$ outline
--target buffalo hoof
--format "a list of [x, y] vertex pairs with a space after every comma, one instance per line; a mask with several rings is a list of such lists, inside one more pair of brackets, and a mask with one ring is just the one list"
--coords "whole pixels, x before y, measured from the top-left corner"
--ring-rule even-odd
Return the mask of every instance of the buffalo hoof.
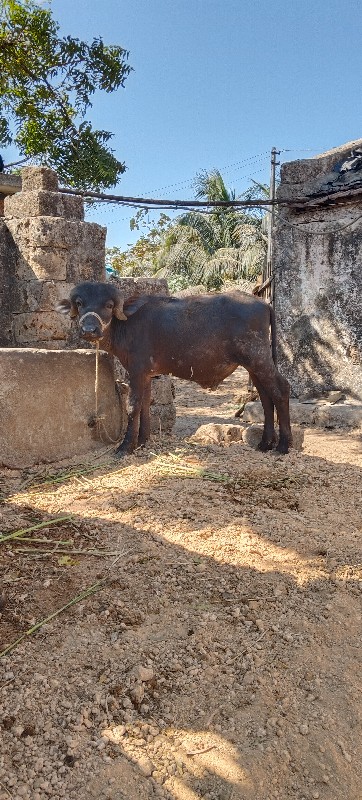
[[114, 453], [115, 458], [120, 459], [124, 457], [132, 454], [133, 450], [126, 447], [122, 447], [124, 446], [122, 444]]
[[139, 438], [137, 444], [137, 448], [143, 447], [146, 446], [149, 440], [150, 439], [146, 438], [141, 437], [143, 438]]
[[280, 440], [276, 449], [277, 452], [283, 455], [288, 454], [289, 452], [289, 442], [284, 440]]
[[273, 442], [266, 442], [262, 440], [261, 441], [258, 446], [257, 449], [262, 452], [266, 452], [272, 450], [273, 448]]

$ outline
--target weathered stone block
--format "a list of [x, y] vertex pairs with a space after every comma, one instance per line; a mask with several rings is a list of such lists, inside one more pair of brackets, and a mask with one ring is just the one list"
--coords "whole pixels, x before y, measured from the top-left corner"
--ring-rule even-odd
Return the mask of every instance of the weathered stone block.
[[126, 299], [127, 298], [133, 296], [138, 296], [144, 294], [150, 294], [167, 295], [169, 294], [168, 285], [166, 279], [148, 278], [139, 278], [135, 279], [131, 278], [124, 278], [113, 276], [109, 280], [111, 282], [116, 284]]
[[[310, 403], [299, 402], [298, 400], [291, 400], [290, 405], [290, 415], [292, 425], [308, 427], [333, 428], [358, 428], [362, 426], [362, 404], [358, 403], [323, 404], [318, 402]], [[262, 406], [260, 400], [246, 404], [243, 414], [243, 422], [250, 423], [263, 423], [264, 417]]]
[[44, 190], [32, 190], [34, 191], [21, 192], [5, 198], [4, 211], [6, 218], [20, 218], [46, 216], [55, 217], [62, 217], [68, 219], [84, 220], [84, 212], [83, 201], [80, 196], [66, 195], [56, 192], [52, 192]]
[[13, 218], [6, 220], [7, 225], [17, 245], [21, 242], [22, 247], [31, 246], [58, 248], [68, 250], [72, 247], [78, 246], [82, 239], [82, 226], [91, 224], [59, 218], [44, 217], [26, 218]]
[[58, 341], [65, 342], [70, 329], [71, 323], [69, 319], [55, 312], [42, 312], [40, 313], [22, 313], [14, 315], [14, 340], [16, 345], [21, 347], [25, 345], [34, 345], [39, 341], [51, 343], [53, 341]]
[[[2, 378], [0, 386], [0, 414], [2, 422], [2, 435], [0, 441], [0, 464], [13, 468], [24, 468], [39, 463], [49, 463], [63, 458], [72, 457], [98, 448], [109, 442], [105, 434], [103, 443], [96, 438], [95, 427], [88, 427], [94, 417], [95, 405], [94, 379], [95, 375], [95, 352], [85, 351], [64, 351], [5, 348], [0, 350], [0, 367]], [[100, 356], [99, 389], [99, 413], [104, 415], [104, 426], [113, 440], [123, 435], [126, 427], [126, 417], [124, 403], [115, 390], [112, 360], [103, 352]]]
[[31, 247], [27, 246], [22, 252], [17, 265], [17, 275], [20, 280], [31, 280], [35, 279], [47, 281], [50, 280], [65, 281], [67, 276], [67, 254], [62, 248], [53, 248]]
[[94, 223], [80, 223], [79, 235], [76, 243], [71, 240], [72, 232], [69, 228], [69, 257], [67, 261], [67, 280], [71, 283], [76, 284], [82, 281], [91, 280], [104, 281], [106, 277], [105, 268], [105, 250], [106, 228]]
[[169, 376], [160, 376], [152, 380], [152, 402], [156, 404], [166, 405], [171, 403], [172, 405], [174, 398], [174, 390], [173, 386], [172, 381]]
[[10, 218], [6, 223], [12, 237], [14, 250], [17, 255], [17, 276], [19, 280], [32, 280], [36, 278], [44, 280], [65, 280], [74, 284], [84, 280], [101, 280], [105, 279], [104, 261], [105, 257], [105, 243], [106, 229], [96, 224], [48, 217], [31, 218]]
[[330, 429], [357, 429], [362, 427], [362, 405], [354, 404], [338, 404], [334, 405], [317, 405], [313, 413], [314, 423], [316, 426]]
[[153, 436], [162, 435], [162, 433], [171, 433], [175, 423], [176, 415], [176, 410], [174, 404], [155, 404], [151, 406], [150, 411], [151, 433]]
[[69, 296], [74, 284], [69, 284], [64, 281], [61, 282], [57, 281], [30, 280], [32, 281], [19, 282], [18, 286], [19, 292], [19, 302], [17, 307], [14, 306], [14, 313], [46, 311], [54, 311], [57, 303], [65, 297]]
[[28, 191], [45, 189], [54, 192], [58, 192], [58, 178], [56, 173], [52, 170], [46, 167], [36, 167], [30, 166], [28, 167], [24, 167], [21, 171], [22, 187], [22, 191], [26, 192]]

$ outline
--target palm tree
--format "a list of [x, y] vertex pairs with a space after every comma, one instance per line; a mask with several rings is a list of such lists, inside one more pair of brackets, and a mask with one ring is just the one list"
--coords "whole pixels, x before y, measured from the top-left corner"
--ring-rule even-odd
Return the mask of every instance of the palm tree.
[[[169, 227], [157, 259], [159, 267], [158, 273], [168, 278], [171, 284], [177, 279], [187, 285], [203, 284], [207, 289], [219, 289], [229, 283], [253, 282], [262, 270], [265, 256], [265, 241], [262, 229], [262, 218], [240, 212], [231, 207], [214, 209], [210, 212], [203, 213], [191, 211], [182, 215]], [[221, 174], [217, 169], [209, 173], [204, 171], [198, 175], [195, 182], [197, 199], [205, 199], [209, 201], [232, 201], [236, 199], [235, 192], [227, 189]]]

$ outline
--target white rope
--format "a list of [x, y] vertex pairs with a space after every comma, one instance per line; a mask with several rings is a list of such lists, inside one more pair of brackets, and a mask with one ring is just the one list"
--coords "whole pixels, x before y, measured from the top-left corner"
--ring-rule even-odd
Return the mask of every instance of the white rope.
[[102, 319], [97, 313], [93, 311], [89, 311], [82, 315], [79, 320], [79, 325], [82, 325], [81, 324], [86, 317], [90, 316], [94, 316], [99, 322], [101, 326], [101, 328], [102, 334], [110, 325], [112, 320], [112, 316], [108, 323], [105, 323]]
[[110, 436], [105, 426], [104, 422], [105, 416], [99, 414], [98, 407], [99, 409], [99, 340], [96, 343], [96, 353], [95, 376], [95, 410], [94, 421], [98, 438], [104, 443], [103, 433], [109, 443], [117, 444], [121, 438], [122, 428], [117, 438], [115, 439]]

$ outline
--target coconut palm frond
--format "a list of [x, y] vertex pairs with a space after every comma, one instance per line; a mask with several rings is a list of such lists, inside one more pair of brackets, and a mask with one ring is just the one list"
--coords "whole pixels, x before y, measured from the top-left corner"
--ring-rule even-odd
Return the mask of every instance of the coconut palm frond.
[[178, 223], [181, 227], [190, 229], [189, 230], [197, 233], [202, 244], [206, 251], [212, 253], [215, 249], [215, 244], [218, 237], [218, 232], [215, 226], [215, 221], [211, 215], [206, 215], [196, 212], [189, 212], [179, 218]]
[[262, 271], [265, 253], [264, 249], [257, 244], [252, 244], [245, 250], [240, 252], [240, 258], [239, 263], [240, 265], [238, 277], [249, 278], [256, 278], [258, 274]]
[[252, 179], [250, 187], [243, 193], [242, 197], [246, 200], [268, 199], [270, 195], [270, 188], [265, 184], [259, 182]]
[[231, 280], [234, 278], [237, 268], [238, 259], [236, 250], [232, 248], [219, 248], [214, 255], [205, 262], [203, 272], [203, 280], [208, 285], [217, 285], [222, 286], [227, 280]]
[[196, 197], [198, 199], [206, 199], [210, 202], [219, 201], [223, 201], [227, 202], [235, 200], [235, 192], [227, 189], [223, 178], [219, 170], [216, 169], [209, 172], [205, 171], [200, 172], [196, 177], [195, 181]]

